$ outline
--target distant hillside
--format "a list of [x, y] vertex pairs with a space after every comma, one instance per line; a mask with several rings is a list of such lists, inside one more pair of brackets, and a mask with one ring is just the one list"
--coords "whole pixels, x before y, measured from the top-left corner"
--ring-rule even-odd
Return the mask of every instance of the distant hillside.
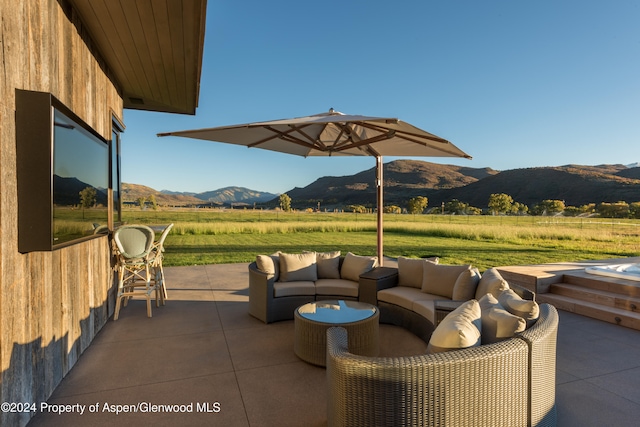
[[195, 197], [202, 200], [216, 203], [225, 204], [237, 203], [241, 202], [250, 204], [267, 202], [277, 197], [279, 195], [270, 193], [254, 191], [243, 187], [226, 187], [217, 190], [194, 194]]
[[149, 187], [143, 185], [124, 183], [121, 185], [123, 202], [136, 202], [141, 197], [147, 198], [151, 195], [154, 195], [158, 204], [172, 206], [182, 206], [198, 204], [202, 203], [202, 200], [190, 195], [184, 195], [180, 193], [174, 194], [166, 194]]
[[603, 176], [608, 175], [615, 175], [619, 173], [628, 169], [628, 167], [624, 165], [620, 164], [606, 165], [607, 164], [593, 166], [585, 165], [580, 165], [571, 164], [557, 167], [547, 167], [550, 169], [557, 169], [584, 175], [599, 175]]
[[[385, 204], [404, 204], [411, 198], [419, 195], [428, 196], [438, 190], [457, 188], [465, 186], [499, 173], [491, 168], [471, 168], [452, 165], [445, 165], [413, 160], [398, 160], [384, 164], [383, 175]], [[351, 176], [335, 177], [323, 177], [306, 187], [302, 188], [295, 188], [287, 192], [296, 207], [306, 204], [313, 207], [319, 200], [323, 206], [358, 204], [372, 207], [376, 200], [375, 173], [375, 167], [367, 170]]]
[[[630, 202], [640, 201], [640, 168], [628, 168], [623, 165], [610, 165], [588, 166], [572, 165], [508, 170], [499, 172], [489, 168], [478, 169], [409, 160], [399, 160], [384, 165], [384, 203], [406, 207], [409, 198], [421, 195], [429, 198], [429, 206], [433, 207], [454, 199], [482, 208], [486, 207], [490, 195], [494, 193], [507, 193], [516, 201], [532, 206], [546, 199], [564, 200], [567, 205], [579, 206], [590, 203], [625, 201]], [[339, 177], [323, 177], [304, 188], [294, 188], [286, 193], [292, 198], [292, 205], [297, 208], [314, 207], [319, 200], [324, 207], [341, 206], [352, 204], [375, 206], [375, 168], [351, 176]]]
[[[485, 208], [492, 193], [505, 193], [513, 197], [515, 201], [531, 206], [548, 199], [563, 200], [567, 206], [579, 206], [591, 203], [626, 201], [630, 203], [640, 201], [640, 167], [628, 167], [624, 165], [604, 165], [590, 166], [572, 165], [505, 170], [501, 172], [488, 168], [473, 168], [411, 160], [399, 160], [384, 164], [384, 204], [406, 207], [409, 199], [418, 196], [426, 196], [429, 200], [429, 207], [436, 207], [455, 198], [478, 208]], [[330, 176], [322, 177], [304, 188], [294, 188], [286, 192], [292, 198], [292, 207], [299, 209], [314, 207], [320, 202], [321, 208], [343, 208], [348, 205], [357, 204], [372, 207], [376, 205], [375, 167], [350, 176], [334, 177]], [[228, 205], [240, 203], [255, 204], [270, 208], [278, 206], [278, 195], [251, 190], [240, 187], [229, 187], [201, 193], [177, 193], [164, 190], [160, 192], [145, 186], [123, 183], [123, 200], [135, 202], [137, 198], [154, 194], [158, 203], [162, 205], [197, 205], [205, 202]]]
[[640, 167], [634, 167], [624, 170], [620, 171], [617, 175], [623, 177], [634, 179], [640, 179]]
[[579, 206], [591, 203], [625, 201], [629, 202], [640, 201], [640, 180], [627, 178], [607, 173], [607, 168], [603, 168], [601, 173], [592, 167], [573, 166], [567, 167], [556, 167], [517, 169], [505, 171], [464, 187], [434, 195], [434, 201], [446, 201], [455, 198], [477, 207], [486, 207], [489, 196], [494, 193], [507, 193], [516, 201], [532, 206], [543, 200], [564, 200], [567, 206]]
[[228, 205], [240, 203], [252, 204], [255, 203], [264, 203], [279, 196], [275, 194], [256, 191], [241, 187], [228, 187], [217, 190], [200, 193], [184, 192], [175, 192], [166, 190], [158, 191], [152, 188], [146, 186], [126, 183], [122, 183], [123, 202], [135, 202], [141, 197], [148, 198], [150, 195], [154, 195], [158, 204], [163, 205], [175, 206], [202, 205], [204, 202], [219, 205]]

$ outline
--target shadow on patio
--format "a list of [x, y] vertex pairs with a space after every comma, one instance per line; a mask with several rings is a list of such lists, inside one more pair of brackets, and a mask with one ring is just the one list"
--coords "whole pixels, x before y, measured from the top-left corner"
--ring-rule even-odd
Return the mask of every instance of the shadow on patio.
[[[305, 426], [326, 426], [326, 388], [325, 369], [302, 362], [293, 352], [293, 320], [266, 325], [248, 315], [248, 280], [247, 263], [166, 268], [169, 298], [165, 307], [153, 308], [153, 318], [147, 318], [143, 301], [132, 301], [122, 310], [118, 321], [109, 321], [42, 409], [51, 411], [38, 413], [28, 426], [135, 425]], [[557, 357], [557, 382], [556, 397], [559, 426], [634, 425], [640, 414], [640, 332], [566, 312], [560, 311]], [[425, 351], [426, 344], [402, 328], [381, 324], [381, 355], [407, 355]], [[150, 412], [126, 413], [135, 406]], [[74, 411], [58, 415], [56, 410]]]

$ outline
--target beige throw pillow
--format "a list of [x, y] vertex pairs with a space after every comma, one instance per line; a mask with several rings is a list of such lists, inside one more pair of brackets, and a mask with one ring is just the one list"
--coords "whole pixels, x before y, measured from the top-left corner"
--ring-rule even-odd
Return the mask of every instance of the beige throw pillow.
[[495, 268], [490, 268], [484, 272], [481, 277], [476, 290], [476, 298], [478, 300], [488, 293], [491, 293], [494, 297], [498, 298], [503, 291], [510, 288], [507, 282]]
[[348, 252], [343, 262], [341, 270], [341, 278], [344, 279], [359, 282], [359, 276], [362, 274], [371, 270], [377, 266], [377, 257], [373, 256], [358, 256]]
[[539, 316], [539, 307], [537, 302], [523, 299], [515, 293], [511, 288], [502, 292], [498, 298], [499, 303], [510, 313], [523, 318], [526, 322], [527, 328], [533, 325]]
[[335, 251], [331, 252], [316, 252], [317, 273], [319, 279], [340, 279], [340, 266], [339, 266], [341, 251]]
[[314, 251], [313, 253], [293, 254], [280, 253], [280, 282], [297, 281], [317, 281], [316, 255]]
[[429, 262], [425, 262], [423, 265], [423, 271], [422, 292], [442, 296], [449, 299], [452, 299], [454, 286], [460, 274], [470, 269], [471, 265], [448, 265], [436, 264]]
[[479, 300], [481, 311], [482, 337], [481, 339], [483, 345], [497, 342], [513, 337], [517, 333], [524, 331], [526, 327], [526, 322], [522, 317], [514, 315], [505, 310], [495, 297], [492, 294], [488, 293]]
[[258, 255], [256, 258], [257, 269], [269, 275], [274, 275], [274, 281], [279, 281], [279, 263], [279, 252], [271, 255]]
[[427, 262], [433, 262], [422, 259], [409, 258], [400, 256], [398, 259], [398, 285], [421, 289], [423, 278], [423, 264]]
[[480, 345], [481, 341], [481, 310], [478, 301], [471, 300], [464, 303], [446, 316], [435, 329], [430, 339], [427, 350], [430, 353], [434, 353], [466, 348]]
[[480, 278], [480, 274], [477, 268], [473, 268], [463, 271], [457, 278], [453, 288], [452, 297], [453, 300], [462, 301], [470, 300], [475, 298], [476, 291]]

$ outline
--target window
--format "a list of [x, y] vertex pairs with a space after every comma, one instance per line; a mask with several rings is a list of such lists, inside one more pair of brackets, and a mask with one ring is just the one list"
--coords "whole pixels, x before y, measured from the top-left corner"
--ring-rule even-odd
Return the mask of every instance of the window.
[[108, 225], [109, 153], [108, 144], [86, 129], [77, 121], [69, 117], [57, 108], [54, 108], [53, 171], [53, 246], [99, 232], [108, 232], [108, 227], [102, 227]]
[[122, 222], [121, 211], [122, 202], [121, 199], [121, 165], [120, 158], [121, 134], [124, 130], [124, 127], [120, 121], [113, 115], [112, 122], [111, 150], [110, 161], [111, 165], [110, 184], [111, 193], [112, 213], [113, 217], [112, 220], [111, 227]]

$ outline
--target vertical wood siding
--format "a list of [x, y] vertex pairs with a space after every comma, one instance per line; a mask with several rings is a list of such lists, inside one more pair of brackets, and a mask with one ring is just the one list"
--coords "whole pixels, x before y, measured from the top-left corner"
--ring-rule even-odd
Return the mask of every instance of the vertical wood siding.
[[[0, 402], [29, 402], [38, 403], [47, 399], [108, 319], [113, 310], [112, 274], [108, 238], [102, 237], [51, 252], [19, 253], [17, 247], [17, 203], [15, 117], [15, 89], [50, 92], [108, 140], [111, 132], [111, 110], [122, 117], [122, 100], [116, 85], [108, 78], [108, 71], [94, 48], [77, 15], [64, 0], [0, 0], [0, 168]], [[0, 425], [23, 426], [33, 414], [0, 413]]]

